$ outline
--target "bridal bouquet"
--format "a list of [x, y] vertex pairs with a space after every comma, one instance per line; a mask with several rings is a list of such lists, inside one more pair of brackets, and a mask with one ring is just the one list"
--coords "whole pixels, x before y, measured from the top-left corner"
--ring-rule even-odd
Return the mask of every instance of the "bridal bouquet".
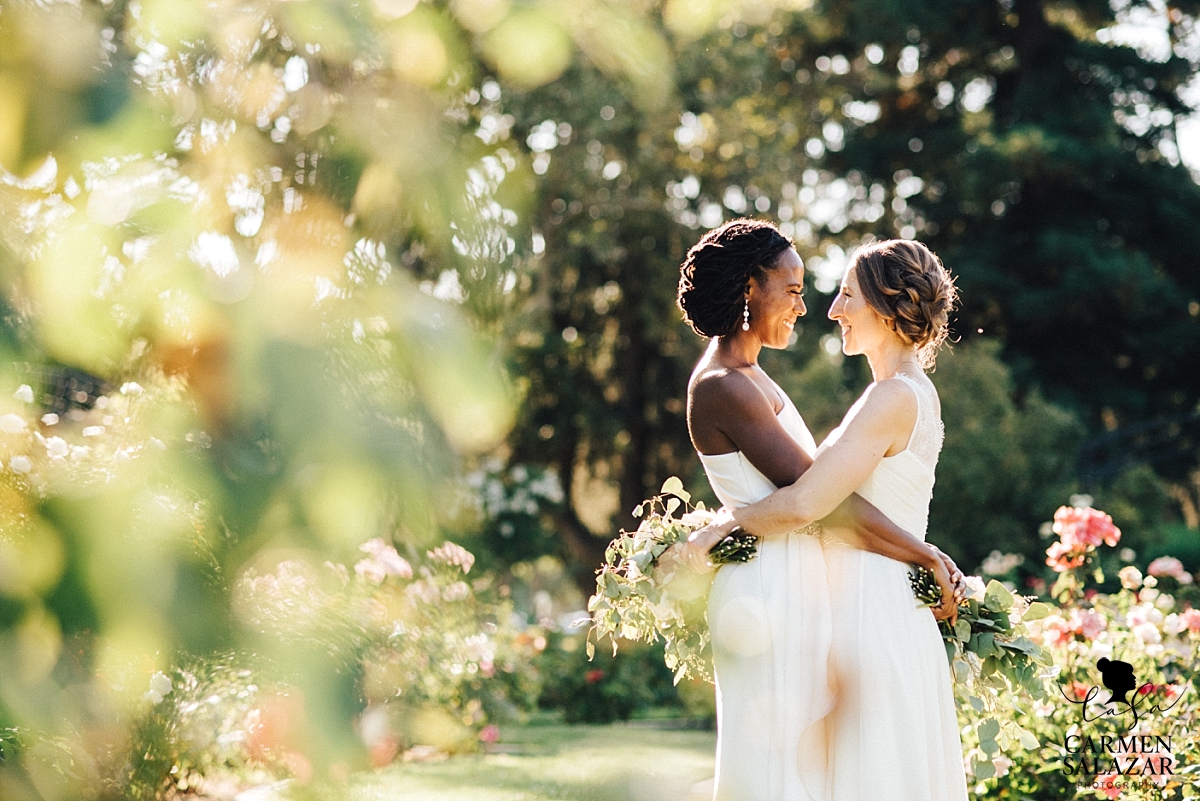
[[[1053, 663], [1049, 652], [1032, 640], [1027, 624], [1046, 617], [1051, 611], [1048, 605], [1013, 593], [994, 578], [985, 586], [980, 576], [966, 576], [969, 595], [958, 609], [958, 618], [952, 627], [946, 619], [939, 622], [956, 689], [964, 694], [973, 709], [984, 716], [978, 725], [981, 749], [990, 757], [1000, 753], [1004, 742], [1018, 742], [1026, 749], [1038, 748], [1039, 742], [1035, 735], [1017, 725], [1010, 715], [1002, 716], [1001, 710], [1010, 709], [1025, 699], [1041, 701], [1047, 697], [1044, 682], [1046, 668], [1051, 668]], [[942, 593], [931, 573], [923, 568], [917, 568], [910, 578], [915, 596], [926, 605], [937, 605]], [[977, 778], [987, 778], [976, 772]]]
[[[977, 688], [980, 683], [1001, 692], [1023, 693], [1034, 699], [1044, 698], [1045, 690], [1037, 666], [1050, 664], [1047, 652], [1030, 638], [1026, 623], [1046, 617], [1051, 610], [1046, 604], [1014, 594], [998, 581], [992, 580], [985, 586], [978, 576], [968, 576], [964, 579], [970, 591], [966, 599], [959, 607], [957, 620], [953, 626], [943, 619], [939, 624], [956, 684]], [[925, 604], [934, 605], [940, 600], [940, 590], [929, 571], [919, 567], [911, 578], [915, 596]]]
[[[593, 633], [598, 641], [607, 635], [616, 654], [619, 638], [645, 642], [665, 641], [665, 663], [675, 674], [675, 683], [688, 676], [711, 680], [709, 630], [704, 616], [712, 573], [698, 573], [677, 561], [671, 547], [686, 540], [691, 533], [712, 521], [715, 514], [702, 504], [690, 505], [691, 497], [678, 478], [671, 477], [662, 485], [661, 494], [641, 503], [633, 514], [641, 520], [635, 532], [621, 531], [606, 549], [605, 563], [597, 572], [597, 590], [587, 603], [593, 624], [588, 636], [587, 651], [590, 658], [594, 653]], [[757, 538], [739, 530], [729, 535], [710, 551], [711, 561], [717, 565], [751, 560], [757, 552]]]

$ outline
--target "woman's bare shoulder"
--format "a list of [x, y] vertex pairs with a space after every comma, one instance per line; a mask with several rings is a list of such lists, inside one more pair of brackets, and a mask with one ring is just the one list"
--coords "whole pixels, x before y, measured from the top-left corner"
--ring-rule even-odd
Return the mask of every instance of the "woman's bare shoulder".
[[730, 410], [750, 408], [769, 402], [762, 390], [755, 381], [740, 370], [719, 365], [708, 365], [700, 368], [694, 373], [689, 388], [690, 399], [693, 406], [715, 407]]
[[871, 383], [855, 404], [853, 422], [861, 427], [876, 430], [910, 429], [915, 422], [917, 414], [917, 400], [913, 389], [901, 379], [893, 378]]

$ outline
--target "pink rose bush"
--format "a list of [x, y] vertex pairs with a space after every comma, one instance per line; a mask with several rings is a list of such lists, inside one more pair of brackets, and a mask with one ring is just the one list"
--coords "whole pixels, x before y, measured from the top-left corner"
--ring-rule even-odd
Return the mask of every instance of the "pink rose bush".
[[234, 612], [244, 626], [288, 644], [320, 646], [362, 675], [361, 691], [367, 704], [358, 728], [373, 765], [382, 766], [417, 744], [434, 746], [437, 753], [471, 749], [495, 741], [494, 717], [511, 712], [514, 703], [528, 705], [536, 688], [533, 660], [536, 651], [523, 631], [514, 627], [511, 603], [488, 596], [489, 578], [474, 586], [467, 578], [476, 558], [462, 546], [449, 541], [427, 552], [417, 565], [402, 556], [391, 543], [377, 537], [359, 546], [364, 557], [349, 570], [342, 564], [314, 565], [299, 559], [286, 559], [269, 572], [247, 571], [235, 585]]
[[[1200, 768], [1200, 705], [1192, 679], [1200, 673], [1200, 610], [1189, 606], [1191, 576], [1178, 558], [1160, 556], [1142, 571], [1130, 564], [1119, 570], [1119, 589], [1112, 593], [1101, 591], [1106, 578], [1097, 566], [1098, 549], [1118, 544], [1121, 532], [1106, 513], [1090, 508], [1062, 507], [1055, 514], [1053, 530], [1057, 537], [1047, 550], [1047, 565], [1057, 574], [1050, 613], [1029, 623], [1030, 637], [1049, 652], [1052, 664], [1041, 673], [1049, 688], [1048, 696], [1031, 704], [1019, 702], [1000, 712], [999, 730], [981, 731], [979, 711], [964, 702], [959, 705], [969, 777], [976, 797], [992, 799], [1034, 798], [1039, 799], [1105, 798], [1144, 801], [1194, 796], [1193, 777]], [[1128, 705], [1112, 701], [1096, 663], [1102, 658], [1130, 663], [1137, 684], [1127, 695], [1138, 711], [1137, 720]], [[1173, 578], [1180, 587], [1173, 596], [1158, 581]]]
[[1114, 546], [1119, 542], [1121, 534], [1109, 515], [1089, 507], [1074, 507], [1062, 506], [1055, 512], [1052, 531], [1059, 536], [1059, 541], [1051, 545], [1047, 552], [1047, 564], [1059, 573], [1082, 566], [1087, 556], [1101, 544]]

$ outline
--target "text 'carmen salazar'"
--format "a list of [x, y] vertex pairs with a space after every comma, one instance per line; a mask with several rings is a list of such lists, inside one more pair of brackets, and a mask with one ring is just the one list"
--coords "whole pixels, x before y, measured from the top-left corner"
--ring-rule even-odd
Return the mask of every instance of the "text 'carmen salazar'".
[[1124, 737], [1109, 735], [1094, 737], [1079, 735], [1070, 735], [1065, 738], [1064, 745], [1067, 755], [1063, 757], [1064, 773], [1087, 775], [1113, 773], [1123, 775], [1173, 775], [1174, 757], [1169, 736], [1135, 735]]

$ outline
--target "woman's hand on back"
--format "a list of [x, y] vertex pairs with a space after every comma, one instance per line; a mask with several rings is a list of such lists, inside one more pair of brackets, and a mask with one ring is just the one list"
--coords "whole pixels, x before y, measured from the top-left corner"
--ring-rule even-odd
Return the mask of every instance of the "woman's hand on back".
[[937, 556], [946, 568], [951, 582], [954, 588], [954, 599], [957, 604], [961, 604], [966, 600], [967, 592], [963, 573], [951, 557], [932, 544], [927, 545]]
[[939, 558], [933, 565], [933, 575], [938, 584], [941, 591], [941, 603], [931, 608], [936, 620], [947, 620], [952, 627], [956, 623], [958, 612], [958, 603], [955, 584], [952, 580], [946, 564]]

